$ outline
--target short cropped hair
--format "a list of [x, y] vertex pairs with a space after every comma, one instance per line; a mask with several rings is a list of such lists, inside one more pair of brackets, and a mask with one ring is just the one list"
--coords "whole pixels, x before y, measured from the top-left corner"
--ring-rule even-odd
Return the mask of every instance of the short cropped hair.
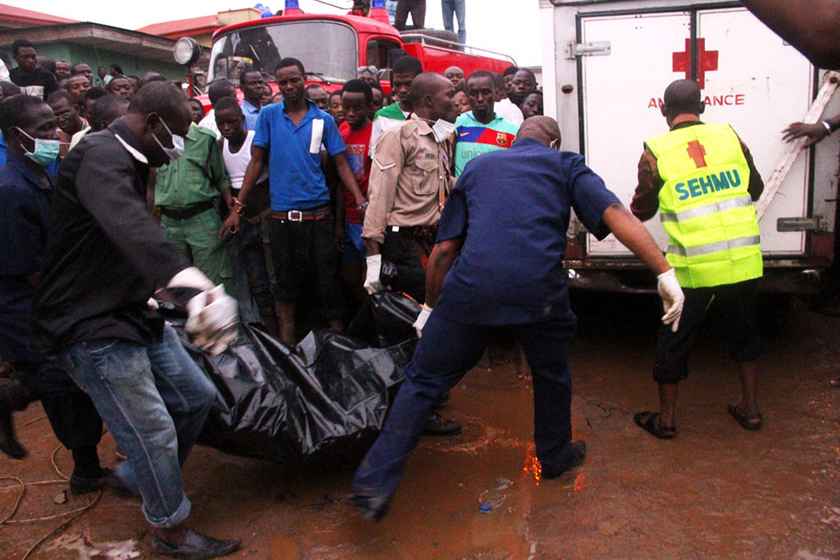
[[242, 112], [237, 98], [233, 97], [224, 97], [220, 99], [214, 108], [217, 114], [222, 111], [233, 109], [235, 108], [236, 110]]
[[306, 72], [303, 65], [301, 61], [295, 58], [291, 57], [287, 57], [282, 59], [276, 64], [274, 69], [275, 75], [279, 69], [292, 66], [296, 66], [300, 70], [301, 74], [305, 76]]
[[129, 105], [127, 113], [145, 115], [152, 113], [159, 113], [166, 121], [168, 117], [182, 116], [186, 121], [191, 121], [192, 115], [185, 97], [181, 91], [171, 83], [155, 81], [148, 83], [137, 91]]
[[21, 38], [14, 41], [12, 45], [12, 54], [16, 56], [20, 48], [35, 48], [35, 46], [32, 42], [25, 38]]
[[345, 83], [341, 92], [360, 93], [364, 94], [367, 104], [372, 103], [373, 97], [371, 86], [366, 81], [359, 79], [352, 79]]
[[406, 55], [399, 58], [394, 64], [392, 68], [392, 73], [411, 74], [416, 76], [423, 72], [422, 62], [416, 57]]
[[0, 129], [7, 140], [12, 129], [19, 126], [25, 125], [36, 109], [45, 104], [45, 102], [39, 98], [27, 95], [17, 95], [0, 101]]
[[65, 99], [69, 102], [71, 106], [75, 104], [75, 99], [71, 94], [64, 90], [58, 90], [49, 95], [47, 99], [47, 103], [51, 105], [61, 99]]
[[233, 83], [225, 79], [219, 79], [210, 84], [207, 90], [208, 97], [213, 108], [219, 100], [225, 97], [231, 97], [236, 95], [236, 88]]

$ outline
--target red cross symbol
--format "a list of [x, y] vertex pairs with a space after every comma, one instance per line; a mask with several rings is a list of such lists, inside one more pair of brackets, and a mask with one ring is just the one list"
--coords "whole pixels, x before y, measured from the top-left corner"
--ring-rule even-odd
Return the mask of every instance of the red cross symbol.
[[705, 149], [697, 139], [688, 143], [687, 153], [694, 161], [697, 168], [708, 167], [704, 157], [706, 153]]
[[[714, 71], [718, 70], [718, 51], [705, 51], [705, 38], [699, 38], [696, 40], [697, 52], [697, 60], [699, 68], [697, 70], [697, 80], [701, 89], [705, 89], [705, 73], [709, 71]], [[684, 52], [677, 52], [673, 53], [673, 72], [685, 72], [686, 79], [691, 79], [692, 74], [691, 67], [691, 40], [686, 38], [685, 43], [686, 47]]]

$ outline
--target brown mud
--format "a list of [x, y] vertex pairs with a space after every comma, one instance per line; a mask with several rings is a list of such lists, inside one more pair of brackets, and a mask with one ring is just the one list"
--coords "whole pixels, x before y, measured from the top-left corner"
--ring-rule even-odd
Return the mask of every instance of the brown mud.
[[[828, 388], [826, 381], [840, 374], [840, 318], [813, 313], [801, 302], [766, 297], [760, 314], [765, 346], [758, 397], [766, 422], [760, 432], [745, 432], [726, 412], [726, 405], [738, 401], [739, 386], [720, 320], [708, 320], [694, 351], [689, 379], [680, 385], [676, 439], [659, 441], [633, 425], [632, 414], [656, 406], [656, 389], [651, 372], [657, 324], [656, 301], [649, 297], [575, 295], [573, 305], [579, 317], [579, 331], [571, 355], [575, 392], [573, 419], [576, 439], [586, 439], [589, 453], [585, 463], [557, 480], [541, 481], [532, 441], [532, 389], [528, 380], [518, 380], [514, 363], [471, 371], [441, 412], [464, 423], [464, 434], [453, 438], [425, 438], [411, 460], [389, 515], [380, 523], [366, 522], [346, 504], [354, 465], [305, 470], [231, 456], [201, 446], [194, 451], [184, 471], [185, 487], [194, 504], [193, 525], [211, 535], [242, 538], [244, 548], [230, 558], [285, 559], [418, 558], [517, 559], [544, 558], [840, 558], [840, 389]], [[0, 476], [18, 477], [28, 485], [11, 523], [0, 526], [0, 559], [20, 559], [40, 538], [48, 536], [30, 557], [38, 560], [153, 558], [150, 532], [143, 520], [139, 499], [120, 498], [107, 490], [94, 505], [62, 529], [69, 512], [89, 504], [87, 498], [68, 495], [64, 505], [53, 502], [68, 486], [63, 482], [36, 485], [39, 481], [61, 480], [50, 459], [58, 445], [38, 405], [16, 416], [20, 437], [32, 454], [25, 462], [0, 458]], [[514, 481], [503, 504], [488, 514], [478, 512], [477, 497], [499, 476]], [[21, 488], [15, 481], [0, 480], [0, 522], [11, 513]], [[116, 463], [114, 443], [106, 433], [101, 452], [106, 467]], [[72, 467], [68, 451], [55, 451], [55, 464], [67, 475]], [[59, 515], [52, 520], [25, 521]]]

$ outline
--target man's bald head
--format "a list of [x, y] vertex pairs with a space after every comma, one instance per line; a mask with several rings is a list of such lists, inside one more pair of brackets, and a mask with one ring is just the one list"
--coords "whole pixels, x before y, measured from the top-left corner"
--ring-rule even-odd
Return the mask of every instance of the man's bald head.
[[704, 104], [701, 99], [701, 91], [699, 86], [695, 81], [689, 80], [676, 80], [666, 88], [663, 99], [664, 104], [661, 110], [663, 115], [670, 122], [677, 116], [681, 114], [689, 114], [700, 115], [705, 109]]
[[536, 140], [548, 147], [559, 146], [561, 141], [561, 134], [558, 123], [552, 118], [547, 116], [533, 116], [522, 123], [514, 142], [526, 138], [531, 138]]
[[454, 93], [454, 87], [450, 81], [440, 74], [432, 72], [420, 73], [412, 80], [410, 92], [410, 102], [415, 113], [421, 118], [435, 121], [441, 118], [453, 123], [457, 117], [458, 113], [453, 101]]

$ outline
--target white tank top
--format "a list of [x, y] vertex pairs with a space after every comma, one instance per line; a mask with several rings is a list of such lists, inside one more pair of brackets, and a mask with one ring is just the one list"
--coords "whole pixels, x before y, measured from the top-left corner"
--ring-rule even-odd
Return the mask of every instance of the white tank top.
[[[246, 138], [238, 152], [232, 154], [229, 149], [229, 143], [227, 139], [223, 139], [223, 158], [226, 169], [231, 181], [231, 186], [236, 194], [242, 186], [247, 167], [251, 159], [251, 149], [252, 143], [255, 133], [254, 131], [247, 131]], [[264, 169], [257, 183], [264, 181], [267, 176], [267, 169]]]

